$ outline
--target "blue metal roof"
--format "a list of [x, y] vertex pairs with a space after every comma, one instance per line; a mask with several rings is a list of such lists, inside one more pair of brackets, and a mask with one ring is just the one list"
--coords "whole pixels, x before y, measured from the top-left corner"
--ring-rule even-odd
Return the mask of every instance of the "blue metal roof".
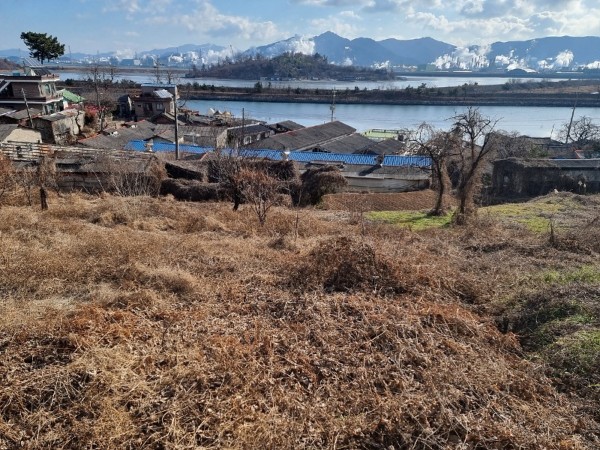
[[365, 165], [372, 165], [376, 164], [376, 156], [372, 155], [365, 155], [345, 154], [333, 153], [311, 152], [290, 152], [290, 159], [295, 161], [304, 162], [320, 161], [331, 162], [340, 162], [344, 164]]
[[[207, 147], [201, 147], [192, 145], [180, 144], [179, 149], [181, 152], [197, 154], [203, 154], [209, 152], [213, 150], [213, 148]], [[147, 142], [142, 140], [133, 140], [126, 143], [125, 150], [143, 151], [147, 151]], [[152, 147], [154, 152], [175, 152], [175, 143], [155, 142]]]
[[[290, 160], [304, 163], [320, 161], [333, 163], [334, 162], [350, 165], [377, 165], [378, 155], [346, 154], [318, 152], [292, 151], [288, 153]], [[431, 166], [431, 159], [427, 157], [412, 156], [388, 155], [384, 157], [383, 166], [397, 167], [408, 166], [428, 167]], [[283, 160], [283, 152], [275, 150], [246, 150], [224, 149], [220, 152], [228, 156], [236, 156], [250, 158], [278, 160]], [[181, 152], [196, 154], [203, 154], [215, 150], [210, 147], [201, 147], [197, 146], [180, 144], [179, 147]], [[170, 143], [158, 142], [153, 144], [153, 151], [158, 152], [175, 152], [175, 143]], [[129, 142], [124, 149], [128, 150], [143, 151], [147, 151], [146, 142], [142, 140], [135, 140]]]
[[278, 160], [283, 160], [282, 152], [274, 150], [250, 150], [252, 151], [244, 150], [239, 151], [239, 156], [244, 157], [261, 158], [265, 159]]
[[427, 157], [417, 156], [386, 155], [384, 158], [383, 165], [386, 166], [410, 166], [427, 167], [431, 166], [431, 159]]

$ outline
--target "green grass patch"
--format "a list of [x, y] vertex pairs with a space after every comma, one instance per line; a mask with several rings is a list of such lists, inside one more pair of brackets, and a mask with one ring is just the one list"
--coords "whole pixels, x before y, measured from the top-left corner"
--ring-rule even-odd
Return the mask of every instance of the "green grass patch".
[[599, 267], [591, 265], [585, 265], [573, 270], [567, 271], [562, 271], [552, 270], [543, 272], [540, 276], [542, 281], [546, 283], [559, 284], [563, 285], [576, 282], [589, 284], [600, 283], [600, 271]]
[[590, 375], [594, 375], [600, 363], [600, 330], [583, 330], [560, 339], [546, 350], [550, 359], [560, 364], [555, 365], [565, 370], [585, 376]]
[[[493, 217], [501, 220], [517, 222], [527, 227], [530, 231], [538, 233], [549, 232], [551, 220], [560, 222], [560, 218], [572, 211], [583, 207], [571, 198], [558, 196], [556, 197], [547, 197], [523, 203], [510, 203], [485, 207], [480, 209], [480, 214], [488, 214]], [[560, 223], [555, 223], [555, 230], [561, 229]]]
[[563, 335], [568, 335], [579, 330], [586, 327], [593, 326], [596, 322], [596, 318], [591, 314], [583, 312], [580, 313], [543, 323], [527, 337], [527, 347], [535, 349], [540, 349], [552, 344]]
[[510, 203], [480, 208], [480, 214], [487, 214], [497, 219], [514, 221], [527, 227], [530, 231], [538, 233], [548, 232], [550, 229], [550, 223], [554, 215], [564, 212], [577, 207], [577, 206], [572, 200], [561, 199], [560, 203], [554, 200], [538, 201], [522, 203]]
[[449, 213], [443, 216], [430, 216], [427, 212], [411, 211], [374, 211], [367, 214], [367, 218], [370, 220], [383, 222], [409, 228], [415, 231], [419, 231], [431, 228], [437, 228], [449, 226], [453, 215]]

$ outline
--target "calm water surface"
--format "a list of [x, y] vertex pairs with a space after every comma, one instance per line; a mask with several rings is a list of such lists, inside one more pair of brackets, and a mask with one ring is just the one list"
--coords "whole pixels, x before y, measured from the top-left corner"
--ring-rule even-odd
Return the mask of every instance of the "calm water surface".
[[[351, 105], [337, 104], [333, 117], [361, 131], [373, 128], [414, 128], [425, 121], [441, 129], [449, 129], [451, 122], [451, 117], [465, 110], [465, 107], [416, 105], [406, 106], [384, 105]], [[229, 111], [237, 117], [243, 116], [270, 122], [277, 122], [285, 120], [292, 120], [306, 126], [321, 124], [331, 120], [331, 112], [328, 105], [324, 104], [245, 102], [201, 100], [203, 101], [188, 101], [185, 106], [203, 114], [207, 113], [209, 108]], [[479, 108], [482, 113], [498, 121], [497, 129], [538, 137], [555, 137], [563, 124], [570, 120], [572, 108], [556, 107], [533, 107], [487, 106]], [[585, 115], [596, 121], [600, 121], [600, 108], [576, 108], [575, 119]]]
[[[351, 105], [337, 104], [335, 111], [334, 118], [352, 126], [360, 132], [372, 128], [414, 128], [425, 121], [439, 128], [446, 129], [450, 126], [452, 116], [463, 111], [463, 107], [418, 105], [410, 106], [378, 105]], [[210, 109], [226, 110], [239, 117], [243, 114], [248, 117], [269, 122], [292, 120], [306, 126], [321, 124], [331, 119], [331, 112], [328, 104], [314, 104], [247, 102], [201, 100], [203, 101], [188, 101], [185, 106], [204, 114]], [[515, 131], [526, 135], [540, 137], [555, 137], [563, 124], [569, 120], [572, 112], [571, 108], [557, 107], [534, 107], [490, 106], [480, 108], [483, 114], [498, 120], [497, 128], [506, 131]], [[485, 85], [502, 84], [507, 82], [508, 78], [482, 77], [410, 77], [405, 80], [373, 82], [304, 81], [271, 82], [272, 87], [297, 87], [313, 89], [353, 89], [357, 86], [361, 89], [402, 89], [408, 86], [417, 87], [423, 83], [430, 87], [460, 86], [465, 83]], [[210, 85], [233, 87], [253, 87], [256, 81], [244, 80], [209, 79], [188, 79], [181, 78], [179, 83], [194, 82]], [[151, 73], [146, 74], [124, 74], [117, 76], [115, 80], [128, 79], [141, 83], [155, 81]], [[600, 122], [600, 110], [596, 108], [577, 108], [575, 118], [586, 116]], [[82, 79], [88, 76], [83, 72], [58, 71], [62, 79]], [[531, 79], [532, 83], [542, 79]], [[269, 81], [262, 81], [266, 86]], [[549, 81], [560, 81], [558, 78]]]

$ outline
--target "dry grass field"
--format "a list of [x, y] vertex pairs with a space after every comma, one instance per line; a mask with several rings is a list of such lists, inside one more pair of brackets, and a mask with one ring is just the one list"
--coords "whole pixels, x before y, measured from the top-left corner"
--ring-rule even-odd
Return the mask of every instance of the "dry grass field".
[[[598, 315], [593, 308], [599, 292], [598, 259], [600, 233], [593, 219], [600, 204], [599, 197], [586, 197], [575, 225], [558, 227], [554, 234], [532, 230], [507, 216], [484, 215], [471, 227], [432, 228], [418, 233], [392, 224], [351, 220], [347, 214], [321, 210], [273, 208], [263, 228], [247, 205], [234, 213], [229, 204], [177, 202], [167, 198], [68, 195], [50, 198], [50, 209], [44, 212], [16, 203], [0, 210], [0, 449], [265, 449], [600, 449], [598, 383], [593, 377]], [[542, 317], [546, 297], [567, 304], [577, 296], [576, 314], [556, 314], [547, 320], [562, 330], [543, 339], [532, 311]], [[570, 356], [579, 348], [582, 362], [566, 373]], [[569, 326], [554, 319], [573, 318]], [[590, 338], [577, 347], [575, 337]]]

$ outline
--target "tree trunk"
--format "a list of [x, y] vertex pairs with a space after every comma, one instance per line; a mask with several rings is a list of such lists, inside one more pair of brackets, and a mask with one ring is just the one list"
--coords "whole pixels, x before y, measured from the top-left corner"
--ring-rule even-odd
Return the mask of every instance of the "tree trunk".
[[453, 219], [454, 223], [458, 225], [466, 225], [469, 221], [476, 211], [473, 205], [474, 185], [474, 180], [470, 180], [462, 186], [459, 186], [458, 193], [458, 198], [459, 204]]
[[48, 210], [47, 196], [47, 192], [45, 188], [44, 187], [40, 187], [40, 199], [41, 209], [44, 210]]

